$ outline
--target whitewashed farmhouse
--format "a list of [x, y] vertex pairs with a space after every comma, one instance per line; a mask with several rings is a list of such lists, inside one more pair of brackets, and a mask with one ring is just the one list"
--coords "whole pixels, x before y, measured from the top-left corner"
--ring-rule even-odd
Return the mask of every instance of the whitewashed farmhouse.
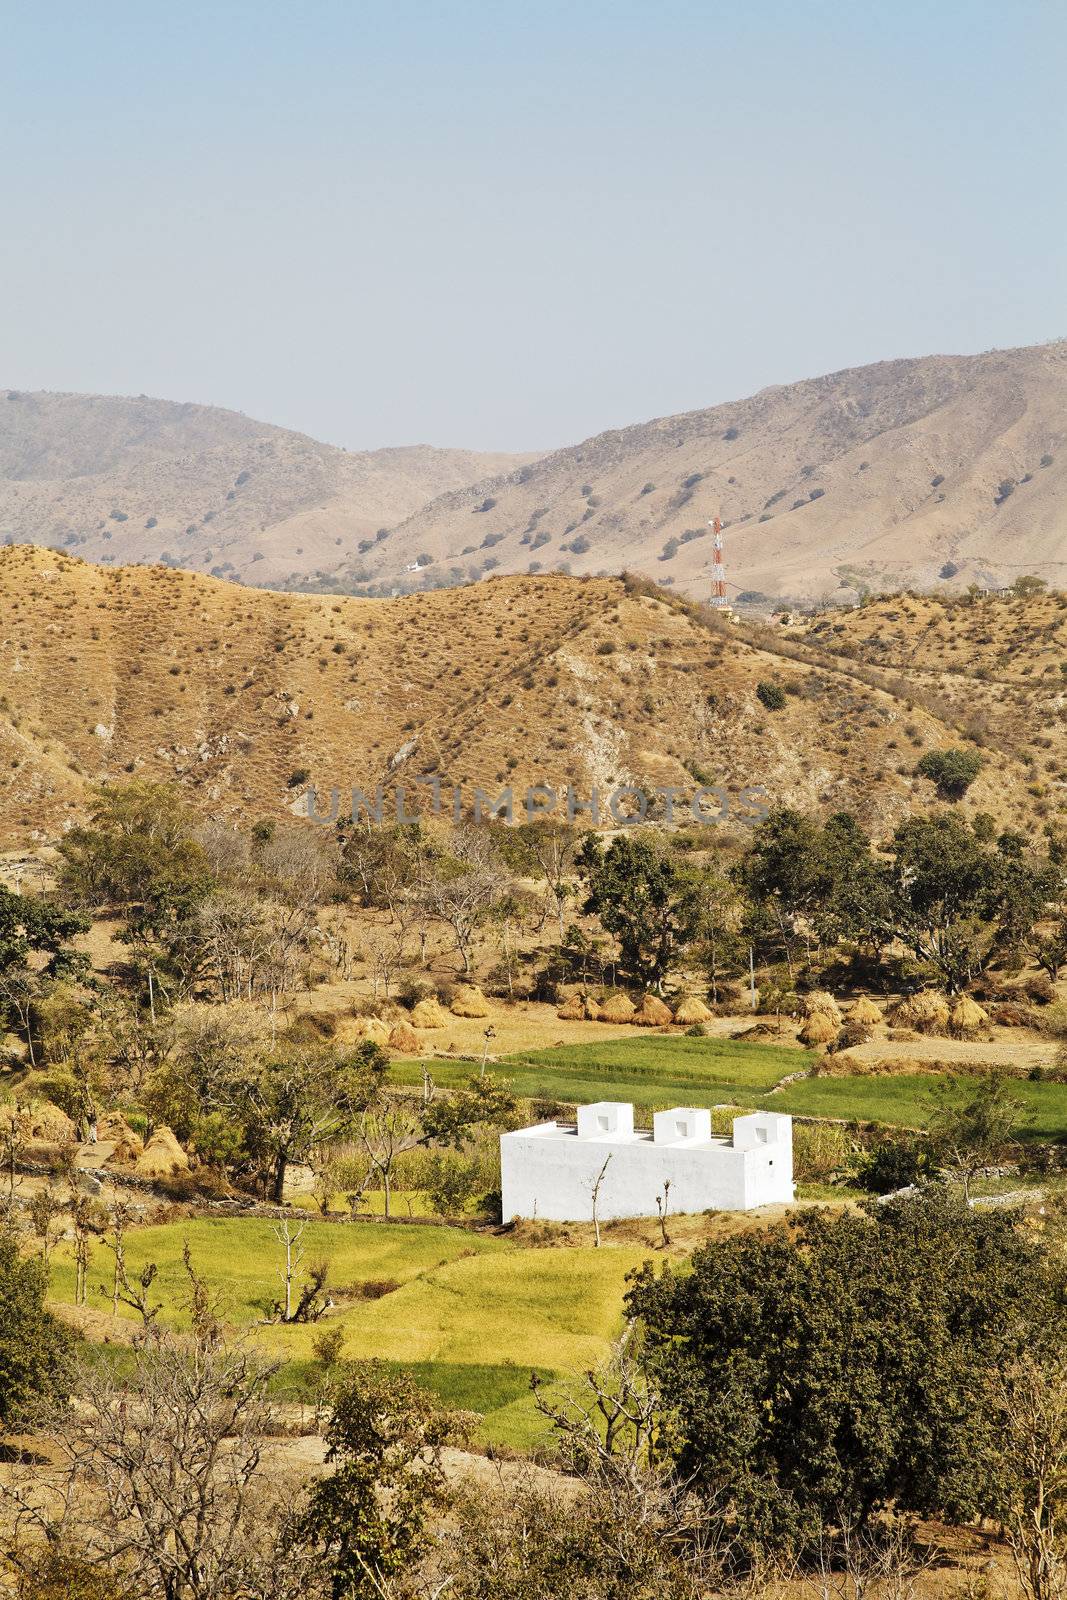
[[600, 1220], [656, 1216], [658, 1196], [671, 1214], [700, 1212], [709, 1209], [740, 1210], [793, 1201], [791, 1116], [760, 1112], [734, 1118], [731, 1138], [712, 1136], [710, 1110], [683, 1107], [656, 1113], [652, 1132], [634, 1130], [632, 1104], [603, 1102], [578, 1107], [577, 1127], [550, 1122], [501, 1135], [503, 1221], [520, 1218], [562, 1221], [591, 1221], [594, 1185], [600, 1182], [595, 1205]]

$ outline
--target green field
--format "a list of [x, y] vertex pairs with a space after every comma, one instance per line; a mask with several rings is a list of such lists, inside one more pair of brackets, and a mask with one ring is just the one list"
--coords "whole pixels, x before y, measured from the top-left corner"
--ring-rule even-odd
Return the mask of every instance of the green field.
[[[304, 1261], [328, 1260], [339, 1304], [328, 1322], [345, 1330], [344, 1355], [350, 1358], [378, 1358], [405, 1366], [448, 1403], [484, 1413], [483, 1437], [521, 1447], [538, 1437], [542, 1426], [528, 1395], [529, 1370], [569, 1375], [603, 1359], [620, 1327], [625, 1278], [649, 1253], [639, 1246], [610, 1246], [598, 1251], [564, 1247], [522, 1249], [504, 1239], [453, 1228], [362, 1223], [309, 1223], [303, 1238]], [[154, 1290], [166, 1320], [179, 1324], [187, 1285], [182, 1264], [183, 1243], [188, 1239], [196, 1268], [218, 1294], [226, 1322], [249, 1332], [268, 1358], [284, 1362], [283, 1387], [290, 1389], [311, 1357], [313, 1340], [326, 1324], [283, 1326], [262, 1321], [280, 1290], [281, 1248], [271, 1222], [257, 1219], [201, 1219], [131, 1231], [127, 1241], [127, 1262], [131, 1280], [148, 1261], [159, 1267]], [[89, 1302], [101, 1309], [110, 1304], [110, 1253], [97, 1245], [89, 1269]], [[69, 1302], [74, 1298], [74, 1269], [68, 1248], [54, 1255], [53, 1296]], [[399, 1286], [374, 1300], [347, 1300], [342, 1291], [363, 1282], [389, 1279]]]
[[[708, 1107], [730, 1103], [750, 1109], [762, 1106], [803, 1116], [877, 1122], [890, 1126], [925, 1127], [939, 1094], [951, 1081], [946, 1073], [880, 1075], [803, 1079], [770, 1093], [785, 1076], [810, 1069], [816, 1059], [812, 1053], [789, 1047], [734, 1041], [656, 1035], [543, 1050], [504, 1058], [494, 1070], [508, 1079], [519, 1096], [574, 1103], [608, 1099], [629, 1101], [646, 1110], [680, 1104]], [[1067, 1137], [1067, 1085], [1018, 1079], [1012, 1089], [1028, 1107], [1029, 1119], [1022, 1131], [1025, 1137], [1048, 1140]], [[465, 1081], [473, 1070], [470, 1062], [436, 1062], [433, 1075], [446, 1087]], [[399, 1063], [395, 1069], [399, 1081], [421, 1082], [421, 1068]]]
[[[655, 1036], [552, 1048], [503, 1058], [494, 1068], [497, 1076], [508, 1079], [519, 1096], [553, 1098], [568, 1102], [622, 1098], [648, 1110], [680, 1103], [708, 1107], [723, 1103], [753, 1103], [753, 1097], [769, 1090], [785, 1076], [811, 1067], [813, 1054], [788, 1047], [715, 1039]], [[472, 1071], [470, 1062], [434, 1062], [432, 1075], [445, 1087], [466, 1081]], [[393, 1070], [400, 1081], [421, 1082], [422, 1068], [399, 1062]]]

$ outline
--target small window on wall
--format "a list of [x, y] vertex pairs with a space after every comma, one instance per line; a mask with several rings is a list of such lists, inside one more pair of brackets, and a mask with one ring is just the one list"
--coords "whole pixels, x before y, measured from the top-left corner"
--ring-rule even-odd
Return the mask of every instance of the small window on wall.
[[767, 1130], [764, 1128], [756, 1128], [756, 1139], [758, 1143], [766, 1144], [768, 1139]]
[[610, 1129], [610, 1125], [609, 1116], [602, 1114], [598, 1114], [597, 1122], [599, 1131], [607, 1133]]
[[675, 1125], [676, 1129], [676, 1136], [680, 1138], [687, 1137], [688, 1130], [687, 1123], [683, 1120], [678, 1120]]

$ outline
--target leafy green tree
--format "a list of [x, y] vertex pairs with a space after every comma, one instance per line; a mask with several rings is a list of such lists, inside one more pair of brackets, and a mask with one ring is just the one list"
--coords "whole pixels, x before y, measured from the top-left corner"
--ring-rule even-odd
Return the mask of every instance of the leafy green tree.
[[227, 1111], [244, 1130], [244, 1145], [268, 1176], [274, 1202], [282, 1201], [288, 1165], [309, 1162], [315, 1151], [353, 1131], [360, 1115], [378, 1094], [388, 1068], [388, 1057], [381, 1047], [366, 1039], [347, 1052], [338, 1052], [330, 1049], [291, 1047], [274, 1052], [249, 1079], [240, 1078], [229, 1087]]
[[0, 1230], [0, 1429], [9, 1429], [27, 1417], [36, 1403], [65, 1398], [69, 1391], [70, 1364], [74, 1346], [73, 1334], [45, 1308], [48, 1272], [42, 1259], [22, 1257], [14, 1234]]
[[929, 751], [920, 758], [916, 768], [918, 773], [934, 782], [941, 797], [948, 800], [958, 800], [963, 797], [981, 769], [982, 758], [979, 752], [960, 748]]
[[930, 1123], [930, 1139], [939, 1160], [960, 1174], [966, 1198], [969, 1202], [971, 1181], [978, 1172], [1003, 1160], [1028, 1116], [1026, 1104], [1010, 1089], [1011, 1080], [1004, 1073], [989, 1073], [976, 1077], [955, 1077], [939, 1093], [938, 1104]]
[[577, 859], [588, 880], [584, 911], [597, 915], [604, 928], [618, 940], [623, 970], [638, 985], [660, 991], [665, 977], [698, 932], [701, 906], [700, 872], [677, 861], [663, 841], [649, 834], [622, 833], [604, 850], [596, 836], [588, 836]]
[[391, 1580], [416, 1568], [431, 1539], [430, 1519], [442, 1510], [448, 1498], [441, 1449], [457, 1434], [453, 1417], [435, 1410], [428, 1396], [405, 1374], [391, 1372], [379, 1363], [364, 1363], [338, 1395], [326, 1430], [327, 1462], [334, 1469], [313, 1487], [303, 1522], [305, 1534], [321, 1549], [329, 1570], [333, 1600], [380, 1600]]
[[1062, 1328], [1059, 1282], [1039, 1246], [1021, 1236], [1009, 1215], [971, 1212], [934, 1185], [915, 1197], [867, 1205], [866, 1214], [805, 1213], [793, 1225], [718, 1241], [697, 1252], [688, 1271], [642, 1269], [629, 1296], [629, 1310], [642, 1321], [654, 1378], [684, 1424], [677, 1468], [709, 1502], [732, 1504], [749, 1549], [806, 1548], [845, 1516], [861, 1523], [881, 1506], [963, 1520], [996, 1507], [1002, 1463], [1000, 1434], [984, 1395], [991, 1373], [1024, 1352], [1039, 1330]]
[[179, 795], [165, 785], [136, 780], [126, 784], [99, 788], [91, 802], [88, 824], [70, 830], [59, 845], [63, 861], [61, 888], [75, 904], [92, 907], [110, 904], [119, 909], [131, 931], [159, 936], [177, 920], [194, 912], [213, 884], [206, 854], [193, 835], [193, 818]]
[[75, 935], [86, 931], [89, 925], [85, 917], [38, 896], [15, 894], [0, 885], [0, 975], [26, 967], [31, 952], [47, 957], [40, 970], [44, 976], [59, 978], [79, 972], [84, 968], [84, 958], [69, 948], [69, 942]]
[[909, 818], [898, 827], [891, 843], [892, 920], [897, 934], [919, 958], [929, 963], [951, 992], [957, 990], [983, 970], [996, 951], [1020, 946], [1033, 926], [1056, 877], [1047, 860], [1016, 851], [1003, 837], [991, 848], [960, 818], [948, 812]]

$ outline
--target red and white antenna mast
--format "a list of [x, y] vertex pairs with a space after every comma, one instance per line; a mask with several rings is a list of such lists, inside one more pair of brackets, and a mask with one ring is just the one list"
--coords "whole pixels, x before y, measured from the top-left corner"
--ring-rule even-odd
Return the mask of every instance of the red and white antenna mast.
[[710, 522], [713, 532], [714, 543], [713, 566], [713, 583], [712, 604], [717, 608], [725, 610], [728, 606], [726, 588], [726, 578], [723, 560], [723, 536], [721, 519], [717, 516]]

